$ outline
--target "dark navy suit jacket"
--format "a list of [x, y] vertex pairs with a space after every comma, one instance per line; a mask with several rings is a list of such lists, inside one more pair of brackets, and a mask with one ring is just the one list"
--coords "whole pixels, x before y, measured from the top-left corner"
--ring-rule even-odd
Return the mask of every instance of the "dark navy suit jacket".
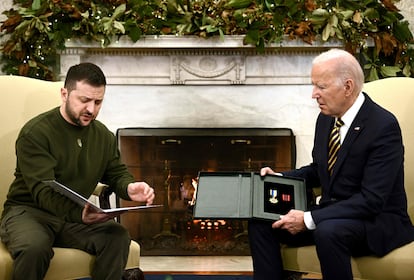
[[358, 219], [363, 220], [366, 226], [368, 246], [377, 256], [382, 256], [394, 249], [414, 240], [414, 228], [407, 213], [407, 201], [404, 186], [404, 150], [400, 128], [397, 120], [393, 115], [372, 101], [365, 93], [365, 101], [350, 127], [338, 153], [332, 176], [327, 172], [328, 144], [328, 138], [334, 121], [333, 117], [320, 114], [317, 119], [312, 157], [314, 161], [309, 165], [283, 174], [305, 178], [308, 188], [322, 186], [322, 196], [320, 206], [310, 211], [316, 224], [328, 219]]

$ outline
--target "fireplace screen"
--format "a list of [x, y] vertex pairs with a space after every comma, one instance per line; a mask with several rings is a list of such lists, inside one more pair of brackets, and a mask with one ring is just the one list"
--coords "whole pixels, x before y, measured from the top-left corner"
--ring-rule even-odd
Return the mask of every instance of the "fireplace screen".
[[[125, 128], [117, 130], [118, 144], [123, 160], [136, 179], [146, 181], [155, 189], [156, 197], [155, 204], [163, 204], [163, 208], [155, 208], [121, 215], [120, 221], [129, 231], [132, 238], [141, 244], [141, 255], [249, 255], [247, 236], [247, 220], [197, 220], [192, 217], [194, 192], [197, 186], [197, 176], [199, 171], [259, 171], [261, 167], [269, 166], [279, 171], [289, 170], [295, 166], [296, 153], [294, 136], [290, 129], [249, 128]], [[118, 206], [133, 206], [135, 202], [120, 200]]]

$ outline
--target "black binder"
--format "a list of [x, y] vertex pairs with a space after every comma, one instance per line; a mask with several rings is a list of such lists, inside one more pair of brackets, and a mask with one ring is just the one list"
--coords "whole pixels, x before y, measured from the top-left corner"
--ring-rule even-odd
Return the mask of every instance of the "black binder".
[[302, 210], [305, 211], [307, 206], [305, 179], [273, 175], [260, 176], [260, 174], [252, 172], [199, 172], [198, 183], [196, 193], [196, 198], [193, 215], [195, 219], [212, 219], [227, 218], [248, 219], [255, 218], [273, 220], [277, 220], [292, 209]]

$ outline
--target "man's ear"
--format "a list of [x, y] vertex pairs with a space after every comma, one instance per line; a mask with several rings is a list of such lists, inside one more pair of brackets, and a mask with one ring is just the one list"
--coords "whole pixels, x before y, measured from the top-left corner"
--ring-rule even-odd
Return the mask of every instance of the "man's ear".
[[352, 95], [355, 87], [355, 84], [353, 80], [351, 79], [347, 79], [344, 84], [345, 94], [347, 96], [348, 96]]
[[60, 93], [61, 93], [61, 97], [62, 101], [66, 101], [68, 97], [68, 90], [65, 88], [61, 88]]

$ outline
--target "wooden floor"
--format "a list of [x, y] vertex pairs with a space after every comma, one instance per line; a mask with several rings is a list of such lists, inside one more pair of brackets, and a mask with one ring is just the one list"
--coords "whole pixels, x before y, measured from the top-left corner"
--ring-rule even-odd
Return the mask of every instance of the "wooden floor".
[[[219, 274], [224, 275], [252, 275], [253, 273], [252, 260], [250, 256], [141, 256], [140, 262], [140, 266], [144, 274], [190, 274], [211, 275], [215, 275]], [[321, 275], [310, 275], [306, 275], [306, 279], [321, 279]]]

